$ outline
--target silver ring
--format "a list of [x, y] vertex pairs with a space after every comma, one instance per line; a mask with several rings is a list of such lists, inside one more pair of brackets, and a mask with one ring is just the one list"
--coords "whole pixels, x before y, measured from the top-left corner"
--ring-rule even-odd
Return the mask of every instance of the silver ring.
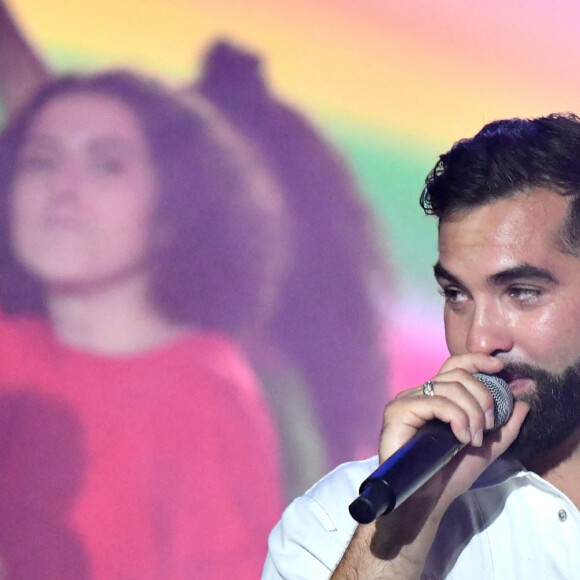
[[434, 383], [430, 380], [429, 380], [424, 383], [422, 387], [423, 390], [423, 394], [427, 396], [433, 396], [435, 395], [434, 390]]

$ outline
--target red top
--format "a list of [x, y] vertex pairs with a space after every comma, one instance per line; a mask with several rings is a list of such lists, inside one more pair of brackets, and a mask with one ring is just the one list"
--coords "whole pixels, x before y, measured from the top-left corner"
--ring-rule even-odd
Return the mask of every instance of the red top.
[[246, 363], [231, 342], [221, 336], [206, 334], [190, 335], [171, 344], [139, 355], [116, 358], [67, 349], [56, 343], [46, 325], [38, 321], [0, 317], [0, 559], [10, 579], [33, 579], [149, 580], [259, 578], [266, 552], [267, 535], [282, 511], [276, 444], [270, 419], [255, 380]]

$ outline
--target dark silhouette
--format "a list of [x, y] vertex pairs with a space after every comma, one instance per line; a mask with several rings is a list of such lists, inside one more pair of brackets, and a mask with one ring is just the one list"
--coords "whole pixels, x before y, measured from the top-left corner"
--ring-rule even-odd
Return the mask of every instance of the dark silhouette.
[[4, 1], [0, 0], [0, 92], [2, 99], [2, 105], [0, 112], [4, 113], [5, 118], [12, 118], [41, 86], [52, 78], [52, 74], [37, 51], [33, 47], [30, 40], [26, 38], [13, 18]]
[[65, 578], [85, 580], [90, 578], [88, 560], [79, 537], [69, 526], [70, 511], [82, 485], [87, 461], [83, 434], [79, 421], [69, 407], [57, 399], [24, 388], [0, 395], [0, 560], [1, 576], [11, 580], [61, 580]]
[[313, 125], [294, 108], [274, 97], [263, 80], [260, 59], [225, 42], [218, 42], [209, 49], [201, 79], [193, 86], [214, 103], [243, 134], [255, 142], [282, 189], [290, 216], [294, 245], [293, 259], [280, 295], [278, 308], [266, 331], [267, 337], [299, 371], [310, 390], [317, 418], [322, 428], [330, 463], [335, 464], [352, 458], [374, 447], [380, 419], [380, 401], [387, 400], [385, 350], [381, 337], [385, 320], [380, 307], [387, 289], [387, 268], [379, 247], [370, 213], [344, 160]]

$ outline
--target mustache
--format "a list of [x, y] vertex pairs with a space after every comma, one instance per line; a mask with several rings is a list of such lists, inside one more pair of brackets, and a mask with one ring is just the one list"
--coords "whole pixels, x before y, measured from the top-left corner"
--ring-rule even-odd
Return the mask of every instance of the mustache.
[[[560, 373], [554, 373], [536, 365], [519, 362], [506, 363], [503, 369], [497, 375], [508, 383], [518, 378], [531, 379], [535, 384], [535, 389], [522, 395], [518, 398], [527, 402], [533, 409], [540, 404], [540, 399], [546, 399], [544, 403], [548, 403], [548, 396], [552, 401], [559, 400], [563, 395], [563, 390], [562, 385], [571, 384], [580, 385], [580, 358], [571, 365], [565, 369]], [[575, 399], [580, 399], [580, 388], [575, 388], [573, 391]]]
[[557, 376], [536, 365], [520, 362], [509, 362], [504, 365], [502, 370], [495, 374], [499, 377], [506, 381], [508, 384], [515, 379], [520, 378], [532, 379], [535, 383], [548, 380], [549, 381], [554, 380]]

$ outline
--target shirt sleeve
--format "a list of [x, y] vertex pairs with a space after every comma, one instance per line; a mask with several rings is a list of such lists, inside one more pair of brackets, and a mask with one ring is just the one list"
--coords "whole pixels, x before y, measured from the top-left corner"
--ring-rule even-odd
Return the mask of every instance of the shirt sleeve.
[[269, 538], [269, 549], [262, 576], [262, 580], [276, 580], [281, 579], [290, 580], [321, 580], [329, 578], [342, 553], [342, 546], [333, 546], [332, 536], [333, 526], [323, 509], [311, 498], [304, 496], [294, 501], [285, 511], [281, 520], [273, 529]]
[[358, 493], [358, 486], [376, 465], [377, 459], [373, 458], [364, 462], [356, 462], [342, 465], [329, 474], [303, 495], [290, 504], [269, 536], [269, 550], [263, 571], [262, 580], [327, 580], [338, 564], [355, 530], [357, 525], [348, 512], [348, 506]]

